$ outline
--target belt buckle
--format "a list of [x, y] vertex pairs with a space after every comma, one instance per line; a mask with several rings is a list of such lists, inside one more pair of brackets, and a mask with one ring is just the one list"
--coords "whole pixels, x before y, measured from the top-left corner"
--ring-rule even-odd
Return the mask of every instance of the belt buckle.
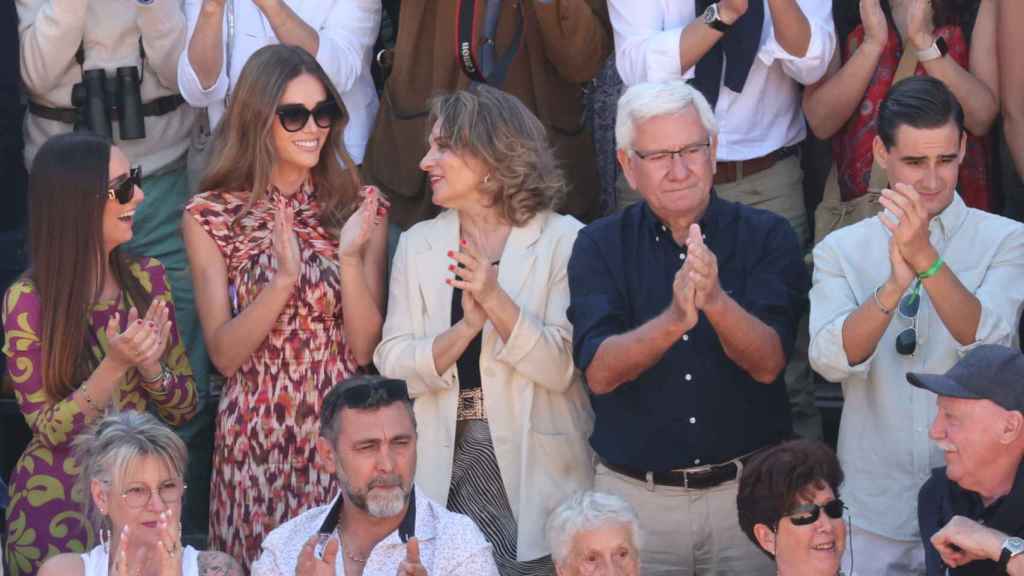
[[482, 388], [473, 388], [459, 391], [459, 403], [457, 413], [457, 420], [486, 420], [486, 416], [483, 399]]
[[697, 466], [699, 467], [687, 468], [679, 471], [683, 473], [684, 488], [689, 489], [689, 479], [691, 474], [694, 475], [704, 474], [712, 471], [713, 467], [712, 465]]

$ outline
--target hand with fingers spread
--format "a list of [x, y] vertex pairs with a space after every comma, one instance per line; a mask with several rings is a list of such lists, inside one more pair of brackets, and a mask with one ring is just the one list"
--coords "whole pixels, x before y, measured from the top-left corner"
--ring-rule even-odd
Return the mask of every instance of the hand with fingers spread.
[[695, 291], [695, 304], [698, 309], [703, 310], [717, 304], [722, 292], [720, 287], [716, 256], [705, 244], [698, 224], [694, 223], [690, 225], [687, 241], [687, 262], [690, 266], [689, 275]]
[[449, 284], [471, 294], [477, 303], [485, 306], [501, 289], [497, 281], [497, 266], [491, 263], [481, 256], [476, 244], [462, 239], [460, 252], [449, 251], [448, 255], [454, 262], [449, 265], [449, 271], [456, 275], [448, 280]]
[[906, 36], [913, 49], [920, 51], [928, 49], [934, 41], [933, 28], [933, 15], [932, 0], [908, 0], [906, 4], [907, 15], [906, 20]]
[[386, 225], [388, 211], [391, 205], [376, 187], [368, 187], [365, 192], [358, 208], [348, 219], [343, 226], [339, 234], [339, 260], [344, 261], [350, 259], [361, 259], [370, 238], [376, 228]]
[[427, 576], [428, 574], [425, 568], [421, 563], [419, 552], [418, 540], [414, 537], [409, 539], [406, 545], [406, 557], [399, 565], [397, 572], [397, 576]]
[[182, 576], [182, 565], [183, 551], [181, 541], [181, 527], [180, 522], [175, 521], [173, 527], [171, 523], [173, 518], [169, 511], [165, 511], [160, 514], [158, 525], [160, 533], [158, 542], [159, 550], [157, 556], [158, 576]]
[[155, 325], [151, 325], [139, 318], [137, 309], [133, 306], [128, 313], [128, 325], [124, 331], [119, 332], [120, 314], [116, 313], [110, 317], [105, 328], [108, 345], [106, 353], [107, 358], [117, 366], [124, 370], [134, 367], [139, 367], [151, 357], [154, 347], [158, 345], [160, 336]]
[[170, 321], [170, 310], [166, 301], [159, 299], [152, 302], [143, 321], [146, 327], [150, 328], [152, 335], [151, 342], [142, 352], [143, 358], [137, 366], [145, 379], [152, 379], [162, 371], [161, 361], [163, 357], [170, 340], [170, 333], [172, 325]]
[[321, 538], [321, 534], [314, 534], [303, 547], [298, 558], [295, 571], [295, 576], [334, 576], [336, 572], [336, 563], [340, 545], [336, 537], [330, 537], [324, 547], [321, 559], [316, 557], [315, 551]]
[[859, 8], [861, 19], [865, 32], [864, 44], [873, 46], [881, 50], [887, 44], [889, 31], [888, 24], [885, 14], [881, 6], [881, 0], [860, 0]]
[[915, 272], [924, 272], [936, 258], [936, 253], [930, 242], [929, 235], [929, 215], [919, 195], [911, 185], [897, 183], [890, 189], [883, 189], [879, 202], [890, 214], [883, 213], [879, 215], [880, 220], [891, 233], [894, 241], [904, 259]]
[[272, 234], [272, 254], [277, 263], [277, 271], [273, 279], [279, 280], [290, 286], [294, 286], [297, 282], [301, 273], [301, 257], [296, 234], [294, 230], [294, 213], [292, 209], [283, 199], [279, 199]]

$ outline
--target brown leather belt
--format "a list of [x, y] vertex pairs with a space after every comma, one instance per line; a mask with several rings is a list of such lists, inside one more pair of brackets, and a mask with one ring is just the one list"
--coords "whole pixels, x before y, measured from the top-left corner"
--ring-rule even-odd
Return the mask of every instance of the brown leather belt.
[[680, 487], [691, 489], [708, 489], [736, 479], [741, 469], [741, 465], [747, 463], [754, 456], [765, 449], [763, 448], [724, 463], [693, 468], [663, 472], [647, 472], [611, 464], [602, 459], [600, 463], [610, 470], [619, 474], [644, 482], [652, 482], [657, 485]]
[[714, 178], [714, 184], [723, 184], [732, 183], [768, 169], [780, 161], [797, 153], [799, 147], [795, 145], [778, 149], [764, 156], [747, 160], [737, 161], [718, 161], [716, 165], [716, 172]]

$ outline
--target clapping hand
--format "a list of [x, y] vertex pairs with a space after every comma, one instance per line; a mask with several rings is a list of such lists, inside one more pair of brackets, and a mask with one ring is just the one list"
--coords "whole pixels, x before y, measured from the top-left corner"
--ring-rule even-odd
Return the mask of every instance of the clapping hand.
[[681, 325], [684, 333], [689, 331], [696, 325], [700, 315], [695, 302], [695, 287], [690, 275], [692, 266], [688, 260], [675, 274], [673, 282], [673, 297], [669, 308], [673, 316]]
[[747, 12], [748, 8], [748, 0], [720, 0], [719, 4], [719, 14], [723, 21], [728, 24], [732, 24]]
[[[150, 307], [144, 320], [139, 318], [137, 309], [133, 306], [128, 313], [128, 324], [125, 330], [119, 332], [120, 320], [120, 313], [116, 313], [109, 318], [105, 330], [108, 345], [106, 355], [111, 361], [124, 370], [134, 367], [151, 367], [153, 363], [158, 363], [166, 346], [170, 328], [169, 313], [162, 301], [156, 299]], [[150, 372], [159, 371], [158, 367]]]
[[705, 244], [698, 224], [694, 223], [690, 225], [689, 232], [686, 242], [687, 248], [687, 262], [690, 266], [689, 277], [695, 288], [695, 304], [698, 309], [704, 310], [717, 304], [722, 293], [719, 280], [716, 256]]
[[182, 576], [182, 562], [183, 552], [181, 542], [181, 526], [178, 522], [176, 527], [170, 527], [173, 516], [169, 509], [160, 514], [159, 527], [160, 531], [159, 542], [159, 552], [157, 562], [159, 567], [158, 576]]
[[321, 536], [320, 534], [314, 534], [302, 548], [296, 565], [295, 576], [334, 576], [336, 572], [335, 566], [340, 545], [338, 538], [330, 537], [323, 550], [322, 558], [317, 558], [315, 552]]
[[881, 49], [887, 44], [889, 31], [888, 22], [880, 4], [880, 0], [860, 0], [859, 10], [860, 10], [861, 21], [865, 32], [864, 44], [872, 44]]
[[339, 234], [339, 261], [344, 261], [350, 259], [361, 259], [367, 244], [374, 230], [378, 227], [386, 224], [390, 204], [375, 187], [368, 187], [363, 196], [359, 207], [348, 219], [343, 226]]
[[892, 238], [903, 258], [914, 271], [924, 271], [938, 257], [929, 240], [929, 214], [916, 190], [910, 185], [898, 183], [891, 189], [883, 189], [879, 202], [892, 215], [884, 214], [878, 215], [882, 223], [892, 234]]
[[421, 563], [419, 552], [418, 540], [414, 537], [409, 539], [406, 545], [406, 557], [399, 565], [396, 576], [427, 576], [428, 574], [425, 568]]
[[298, 280], [301, 273], [301, 258], [297, 239], [294, 229], [294, 213], [292, 209], [283, 199], [279, 199], [274, 221], [272, 236], [272, 254], [277, 263], [277, 271], [274, 278], [279, 278], [290, 285], [294, 285]]
[[931, 0], [909, 0], [906, 4], [907, 14], [906, 21], [907, 25], [906, 36], [913, 48], [918, 51], [928, 49], [934, 41], [933, 30], [933, 9]]
[[995, 530], [982, 525], [963, 516], [954, 516], [944, 527], [932, 536], [931, 542], [940, 555], [945, 564], [955, 568], [981, 559], [997, 560], [1002, 551], [1002, 543], [1006, 536]]

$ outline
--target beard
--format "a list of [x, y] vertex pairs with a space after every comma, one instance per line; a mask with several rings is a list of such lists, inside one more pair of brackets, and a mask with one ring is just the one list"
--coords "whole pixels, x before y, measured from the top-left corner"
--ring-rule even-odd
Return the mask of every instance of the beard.
[[386, 475], [373, 478], [364, 489], [359, 489], [352, 486], [344, 475], [339, 474], [339, 479], [345, 498], [352, 504], [376, 518], [388, 518], [396, 516], [402, 512], [409, 500], [412, 488], [406, 489], [402, 484], [401, 476], [394, 474]]

